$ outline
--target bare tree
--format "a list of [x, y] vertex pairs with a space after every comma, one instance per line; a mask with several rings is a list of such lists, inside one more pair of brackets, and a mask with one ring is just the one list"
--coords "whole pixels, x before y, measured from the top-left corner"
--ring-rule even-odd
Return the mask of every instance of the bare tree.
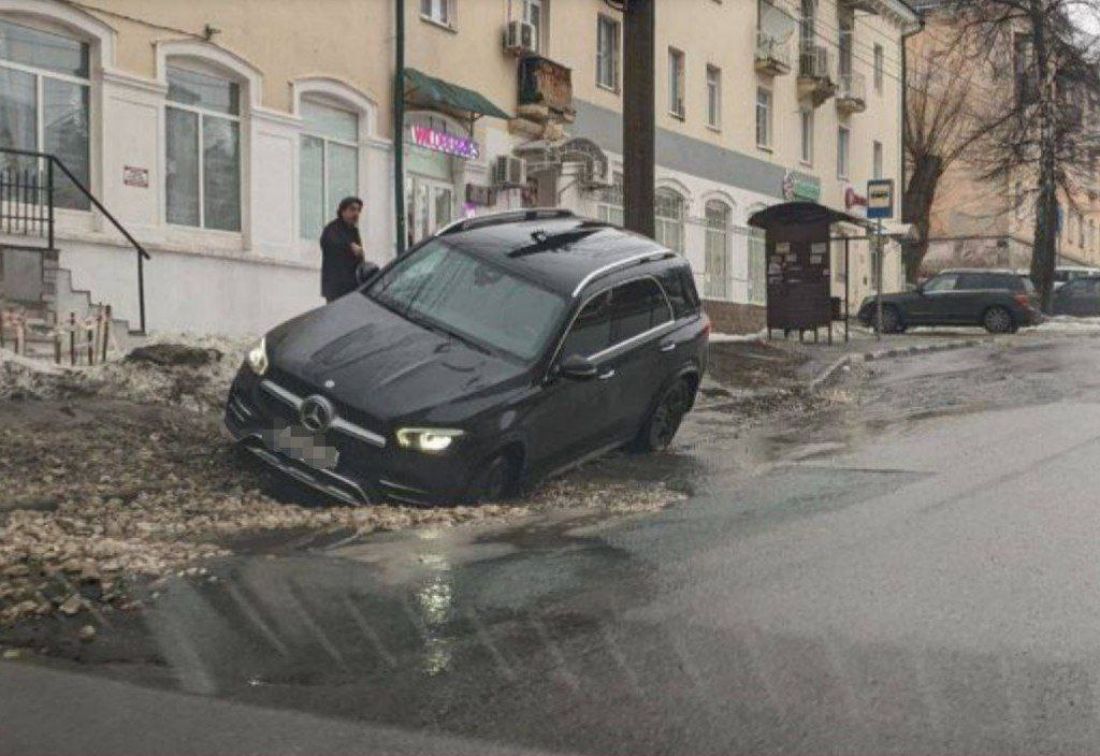
[[968, 156], [984, 134], [983, 126], [991, 114], [980, 113], [980, 84], [988, 74], [984, 66], [975, 65], [969, 39], [966, 35], [953, 33], [946, 43], [940, 34], [929, 29], [911, 41], [907, 71], [907, 104], [903, 122], [908, 176], [902, 199], [903, 220], [916, 226], [916, 238], [903, 245], [903, 259], [907, 280], [915, 282], [929, 247], [931, 215], [940, 181], [952, 165]]
[[993, 63], [1002, 76], [1011, 71], [1011, 87], [1002, 87], [1003, 95], [989, 103], [992, 108], [981, 125], [982, 145], [977, 163], [982, 177], [1006, 186], [1015, 181], [1034, 202], [1035, 213], [1031, 274], [1041, 294], [1043, 310], [1050, 312], [1057, 249], [1060, 200], [1076, 211], [1081, 197], [1094, 189], [1094, 157], [1100, 145], [1090, 112], [1100, 95], [1100, 84], [1094, 40], [1082, 32], [1082, 26], [1100, 18], [1100, 0], [957, 0], [953, 4], [957, 31], [975, 41], [980, 60]]

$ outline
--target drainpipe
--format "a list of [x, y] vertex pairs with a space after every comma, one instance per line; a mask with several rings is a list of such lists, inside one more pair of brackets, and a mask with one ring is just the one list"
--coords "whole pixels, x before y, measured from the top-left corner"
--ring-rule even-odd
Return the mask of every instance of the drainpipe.
[[[907, 114], [907, 43], [908, 39], [924, 30], [924, 19], [921, 15], [918, 19], [917, 27], [901, 34], [901, 129], [902, 140], [901, 151], [901, 158], [899, 166], [899, 173], [900, 177], [899, 190], [903, 198], [906, 188], [906, 161], [907, 151], [905, 121]], [[904, 217], [900, 220], [905, 221]]]
[[393, 108], [394, 194], [394, 203], [396, 238], [396, 256], [404, 255], [407, 238], [404, 183], [404, 113], [405, 27], [405, 0], [395, 0], [396, 27], [395, 32], [395, 69], [393, 91]]

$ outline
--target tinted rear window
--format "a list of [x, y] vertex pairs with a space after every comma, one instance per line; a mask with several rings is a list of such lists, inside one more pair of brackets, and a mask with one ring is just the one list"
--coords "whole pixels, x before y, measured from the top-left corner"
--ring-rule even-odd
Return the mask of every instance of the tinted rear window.
[[675, 266], [667, 269], [660, 274], [660, 282], [663, 287], [673, 309], [674, 316], [678, 319], [694, 314], [699, 311], [699, 299], [691, 275], [690, 269], [685, 266]]
[[648, 278], [644, 278], [629, 282], [616, 287], [612, 290], [612, 343], [618, 343], [638, 335], [671, 319], [667, 300], [655, 280]]

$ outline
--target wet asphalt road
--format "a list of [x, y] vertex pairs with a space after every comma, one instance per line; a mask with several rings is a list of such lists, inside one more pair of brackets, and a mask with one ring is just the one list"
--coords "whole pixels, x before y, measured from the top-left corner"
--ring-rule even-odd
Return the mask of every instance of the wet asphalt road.
[[[839, 404], [746, 431], [713, 410], [693, 417], [676, 452], [645, 465], [653, 477], [680, 477], [695, 493], [687, 503], [658, 514], [601, 521], [566, 514], [503, 527], [409, 532], [226, 562], [213, 585], [174, 580], [146, 617], [133, 649], [79, 670], [128, 683], [78, 681], [90, 691], [65, 703], [65, 727], [49, 727], [44, 694], [74, 667], [48, 672], [29, 664], [0, 664], [0, 688], [26, 695], [0, 697], [3, 750], [280, 750], [543, 751], [644, 753], [761, 751], [966, 752], [1100, 751], [1100, 339], [1046, 338], [1013, 349], [996, 345], [885, 362], [839, 387]], [[164, 713], [126, 736], [110, 725], [118, 713], [145, 707]]]

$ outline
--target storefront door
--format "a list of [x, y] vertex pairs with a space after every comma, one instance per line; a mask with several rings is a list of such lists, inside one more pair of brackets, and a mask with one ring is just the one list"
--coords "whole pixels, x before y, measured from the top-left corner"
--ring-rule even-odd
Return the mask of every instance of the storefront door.
[[419, 176], [412, 175], [406, 178], [406, 205], [408, 238], [409, 246], [427, 237], [453, 220], [454, 190], [451, 184]]

